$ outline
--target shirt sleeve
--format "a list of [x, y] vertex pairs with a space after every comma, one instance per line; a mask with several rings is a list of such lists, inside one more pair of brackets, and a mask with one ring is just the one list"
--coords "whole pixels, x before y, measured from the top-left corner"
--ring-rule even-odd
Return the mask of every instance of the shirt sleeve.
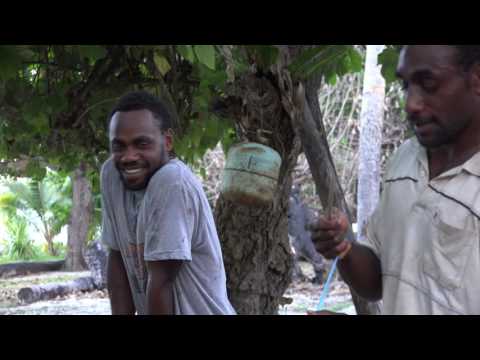
[[147, 220], [145, 224], [144, 258], [147, 261], [178, 260], [191, 261], [191, 250], [193, 231], [195, 218], [193, 202], [187, 194], [184, 185], [177, 183], [164, 186], [158, 187], [153, 194], [145, 195], [151, 197], [146, 199], [146, 204]]
[[[381, 258], [381, 252], [382, 238], [378, 237], [380, 227], [384, 225], [385, 216], [389, 216], [386, 204], [387, 200], [385, 190], [384, 190], [380, 196], [380, 199], [375, 210], [367, 222], [365, 229], [365, 236], [360, 237], [359, 244], [366, 246], [374, 252], [380, 260]], [[385, 174], [385, 180], [393, 176], [393, 172], [398, 166], [397, 164], [399, 160], [399, 152], [397, 151], [396, 153], [387, 163]], [[385, 182], [383, 182], [383, 187], [385, 188]]]
[[380, 243], [378, 239], [376, 229], [376, 225], [378, 221], [378, 207], [377, 209], [370, 218], [367, 222], [365, 229], [365, 236], [360, 237], [359, 244], [367, 247], [372, 250], [380, 260]]
[[102, 206], [102, 242], [109, 248], [116, 251], [120, 251], [118, 244], [115, 237], [112, 224], [110, 220], [110, 218], [107, 211], [106, 212], [105, 206]]
[[101, 186], [102, 208], [102, 233], [101, 237], [102, 241], [107, 247], [116, 251], [120, 251], [118, 244], [116, 239], [110, 212], [111, 207], [108, 200], [105, 187], [108, 182], [107, 174], [108, 172], [108, 168], [105, 164], [102, 168], [100, 177], [101, 181], [100, 188]]

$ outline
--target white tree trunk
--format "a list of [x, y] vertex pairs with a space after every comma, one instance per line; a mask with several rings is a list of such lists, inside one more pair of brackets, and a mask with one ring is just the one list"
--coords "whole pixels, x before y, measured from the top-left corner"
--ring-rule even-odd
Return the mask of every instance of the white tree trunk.
[[378, 64], [378, 55], [384, 50], [384, 45], [367, 45], [367, 52], [365, 66], [363, 94], [361, 115], [359, 172], [358, 179], [358, 208], [357, 212], [358, 232], [357, 239], [362, 240], [365, 235], [365, 226], [368, 219], [374, 211], [378, 203], [380, 194], [380, 184], [381, 152], [385, 94], [385, 81], [381, 74], [381, 70]]
[[[378, 55], [384, 50], [384, 45], [367, 45], [367, 52], [365, 65], [364, 82], [361, 114], [359, 170], [358, 179], [357, 218], [358, 228], [357, 241], [363, 240], [366, 235], [365, 227], [368, 220], [374, 211], [378, 203], [380, 194], [380, 182], [381, 154], [385, 93], [385, 81], [381, 74], [381, 70], [378, 64]], [[382, 302], [369, 304], [370, 314], [376, 314], [381, 313]]]

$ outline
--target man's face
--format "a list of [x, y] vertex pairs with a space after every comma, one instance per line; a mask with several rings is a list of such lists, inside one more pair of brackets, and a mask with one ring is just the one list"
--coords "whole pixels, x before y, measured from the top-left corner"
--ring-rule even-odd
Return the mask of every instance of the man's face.
[[152, 113], [148, 110], [136, 110], [138, 111], [120, 112], [115, 113], [110, 124], [110, 146], [114, 164], [120, 173], [122, 180], [127, 188], [131, 190], [137, 190], [144, 189], [155, 172], [169, 160], [168, 154], [172, 147], [172, 137], [168, 134], [162, 134]]
[[454, 47], [445, 45], [411, 45], [404, 48], [401, 53], [397, 71], [398, 77], [403, 80], [406, 97], [406, 110], [409, 120], [420, 143], [427, 148], [436, 148], [444, 145], [453, 144], [460, 141], [461, 136], [471, 125], [476, 115], [476, 101], [471, 83], [471, 73], [466, 71], [458, 64], [457, 51]]

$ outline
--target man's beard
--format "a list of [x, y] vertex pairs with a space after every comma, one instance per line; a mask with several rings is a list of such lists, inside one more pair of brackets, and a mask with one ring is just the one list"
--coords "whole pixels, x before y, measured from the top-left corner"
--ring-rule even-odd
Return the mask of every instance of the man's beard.
[[[454, 128], [450, 129], [442, 125], [435, 117], [427, 118], [420, 118], [411, 116], [408, 120], [412, 130], [415, 134], [417, 139], [422, 146], [428, 149], [435, 149], [444, 146], [448, 145], [454, 142], [455, 138], [459, 131], [459, 130]], [[431, 131], [430, 138], [425, 138], [421, 133], [421, 129], [417, 129], [416, 126], [419, 127], [427, 125], [431, 125], [435, 127]]]
[[[148, 186], [150, 179], [154, 176], [156, 172], [169, 162], [168, 152], [163, 147], [160, 151], [158, 160], [153, 158], [153, 163], [143, 157], [139, 160], [127, 163], [123, 163], [122, 165], [115, 163], [115, 167], [116, 167], [120, 175], [121, 180], [127, 189], [135, 191], [144, 189]], [[125, 173], [127, 169], [143, 169], [146, 173], [141, 183], [137, 183], [132, 185], [129, 181]], [[160, 164], [157, 166], [158, 162]]]

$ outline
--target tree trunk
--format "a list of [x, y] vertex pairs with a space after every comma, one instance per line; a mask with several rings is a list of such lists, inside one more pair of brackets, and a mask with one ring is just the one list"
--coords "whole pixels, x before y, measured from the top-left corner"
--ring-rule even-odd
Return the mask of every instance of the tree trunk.
[[[364, 76], [364, 84], [362, 102], [359, 156], [358, 190], [357, 205], [357, 219], [358, 227], [357, 240], [363, 240], [366, 235], [366, 225], [368, 220], [375, 210], [379, 200], [380, 195], [381, 169], [381, 156], [383, 121], [384, 112], [385, 90], [385, 81], [381, 74], [381, 70], [378, 64], [378, 55], [383, 51], [384, 45], [367, 45], [367, 51]], [[369, 306], [371, 313], [378, 314], [381, 312], [381, 302], [376, 304], [372, 302]]]
[[99, 240], [95, 240], [90, 243], [87, 247], [84, 252], [84, 258], [87, 264], [88, 268], [91, 272], [95, 284], [97, 288], [102, 289], [106, 287], [106, 274], [107, 256], [107, 252], [104, 248]]
[[83, 248], [87, 238], [90, 221], [92, 214], [92, 208], [93, 204], [91, 187], [89, 182], [85, 175], [85, 164], [82, 163], [74, 173], [73, 178], [73, 203], [70, 223], [68, 227], [68, 232], [67, 255], [65, 265], [66, 271], [80, 271], [86, 269], [86, 264], [83, 255]]
[[20, 301], [27, 304], [39, 301], [43, 301], [53, 299], [59, 296], [64, 296], [72, 293], [81, 291], [85, 292], [94, 290], [96, 289], [95, 282], [93, 277], [82, 277], [72, 281], [56, 284], [36, 285], [20, 289], [17, 295]]
[[45, 236], [46, 242], [47, 240], [47, 245], [48, 253], [52, 256], [56, 256], [58, 255], [56, 250], [54, 246], [53, 239], [53, 238], [50, 233], [46, 233]]
[[53, 256], [57, 256], [57, 254], [53, 241], [53, 237], [51, 233], [48, 225], [43, 216], [41, 212], [36, 212], [39, 217], [43, 227], [43, 236], [47, 243], [47, 250], [49, 255]]
[[358, 204], [357, 220], [358, 222], [358, 240], [363, 239], [365, 235], [365, 226], [369, 217], [372, 215], [378, 203], [380, 194], [380, 178], [382, 135], [384, 110], [385, 90], [385, 81], [382, 76], [378, 62], [378, 56], [385, 46], [381, 45], [367, 45], [367, 52], [364, 77], [364, 83], [362, 103], [359, 155], [358, 196], [357, 200]]
[[242, 140], [264, 143], [279, 152], [282, 158], [279, 181], [273, 204], [263, 207], [248, 207], [226, 200], [221, 195], [216, 204], [215, 214], [217, 227], [222, 247], [227, 277], [227, 285], [230, 299], [238, 314], [276, 314], [284, 293], [290, 284], [293, 266], [293, 258], [289, 244], [287, 211], [292, 180], [291, 175], [300, 151], [300, 146], [291, 126], [288, 115], [284, 112], [276, 80], [271, 75], [249, 74], [237, 82], [237, 99], [241, 99], [241, 112], [236, 114], [237, 135]]

